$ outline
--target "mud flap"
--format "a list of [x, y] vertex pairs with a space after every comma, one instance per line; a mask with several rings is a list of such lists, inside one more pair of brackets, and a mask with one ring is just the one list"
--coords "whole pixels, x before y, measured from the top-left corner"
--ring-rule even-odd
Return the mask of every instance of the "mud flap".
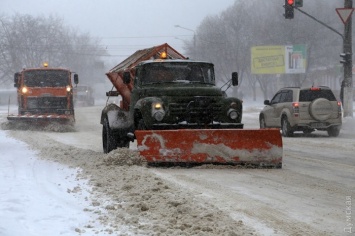
[[178, 163], [202, 163], [241, 164], [249, 164], [261, 166], [271, 166], [280, 168], [282, 164], [283, 149], [282, 148], [282, 138], [279, 129], [190, 129], [180, 129], [178, 130], [141, 130], [135, 132], [137, 140], [137, 146], [140, 153], [146, 159], [148, 163], [161, 163], [165, 162]]

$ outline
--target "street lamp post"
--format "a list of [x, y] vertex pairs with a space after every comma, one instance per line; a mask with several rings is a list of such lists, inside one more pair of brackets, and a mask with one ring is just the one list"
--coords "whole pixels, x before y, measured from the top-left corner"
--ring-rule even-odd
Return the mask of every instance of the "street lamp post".
[[175, 27], [180, 28], [193, 32], [193, 42], [195, 48], [196, 45], [196, 32], [194, 30], [180, 26], [181, 25], [175, 25]]

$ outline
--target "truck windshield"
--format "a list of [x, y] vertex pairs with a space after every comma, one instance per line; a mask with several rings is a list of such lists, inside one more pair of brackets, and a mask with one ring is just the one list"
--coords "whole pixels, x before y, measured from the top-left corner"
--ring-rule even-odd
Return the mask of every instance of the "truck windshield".
[[59, 70], [32, 70], [30, 71], [25, 71], [24, 76], [24, 84], [29, 87], [64, 87], [68, 85], [69, 85], [70, 72], [69, 71]]
[[208, 63], [200, 63], [172, 62], [170, 63], [164, 62], [162, 63], [151, 63], [144, 65], [141, 78], [142, 84], [171, 82], [178, 83], [203, 83], [214, 84], [214, 76], [213, 65]]

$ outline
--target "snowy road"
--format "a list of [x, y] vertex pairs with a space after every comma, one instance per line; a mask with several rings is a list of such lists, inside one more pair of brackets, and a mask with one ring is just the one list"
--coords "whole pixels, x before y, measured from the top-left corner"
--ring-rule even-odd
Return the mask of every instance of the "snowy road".
[[[90, 188], [85, 181], [80, 181], [76, 180], [78, 170], [70, 169], [66, 166], [50, 161], [40, 160], [36, 157], [37, 153], [29, 149], [27, 145], [11, 138], [7, 137], [4, 131], [0, 131], [0, 211], [0, 236], [27, 236], [50, 235], [73, 235], [73, 232], [80, 232], [80, 229], [92, 224], [97, 228], [99, 226], [94, 222], [95, 218], [89, 213], [84, 213], [83, 209], [88, 208], [90, 204], [85, 200], [89, 193]], [[93, 232], [86, 235], [95, 235]], [[90, 229], [85, 229], [89, 233]]]
[[[282, 169], [269, 169], [217, 168], [204, 167], [188, 169], [180, 168], [148, 168], [139, 166], [133, 167], [115, 167], [103, 165], [96, 161], [103, 158], [101, 143], [101, 126], [99, 122], [101, 107], [90, 108], [78, 108], [76, 112], [77, 117], [76, 132], [7, 131], [9, 135], [26, 142], [35, 149], [41, 151], [38, 155], [75, 168], [79, 167], [90, 174], [98, 202], [108, 197], [113, 203], [105, 209], [116, 209], [100, 223], [111, 225], [111, 229], [119, 235], [123, 232], [127, 235], [159, 235], [196, 235], [203, 232], [207, 235], [224, 235], [231, 232], [243, 235], [251, 232], [256, 235], [346, 235], [350, 228], [354, 232], [355, 215], [348, 209], [355, 196], [355, 123], [353, 119], [346, 119], [340, 137], [330, 138], [320, 131], [308, 136], [297, 134], [292, 138], [284, 138], [284, 164]], [[245, 128], [258, 128], [258, 113], [261, 107], [245, 107], [244, 120]], [[145, 211], [133, 211], [121, 202], [137, 204], [141, 210], [143, 202]], [[64, 187], [67, 183], [62, 181], [59, 190], [73, 187]], [[176, 212], [169, 207], [171, 202], [175, 202]], [[35, 223], [28, 218], [26, 224], [30, 225]], [[55, 192], [44, 195], [51, 198]], [[48, 178], [45, 174], [36, 179]], [[5, 169], [11, 169], [9, 161]], [[354, 200], [353, 202], [349, 209], [354, 209]], [[159, 200], [154, 199], [154, 196], [161, 196]], [[204, 225], [210, 225], [207, 231]], [[66, 169], [58, 168], [65, 173]], [[56, 188], [48, 188], [56, 192]], [[9, 177], [1, 176], [2, 180]], [[57, 184], [58, 179], [52, 181]], [[175, 212], [172, 216], [169, 212]]]

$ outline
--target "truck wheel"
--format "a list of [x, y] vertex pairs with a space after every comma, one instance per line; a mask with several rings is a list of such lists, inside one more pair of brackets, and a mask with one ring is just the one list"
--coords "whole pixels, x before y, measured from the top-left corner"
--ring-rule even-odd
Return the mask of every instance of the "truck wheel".
[[281, 124], [282, 136], [286, 137], [290, 137], [293, 136], [293, 132], [291, 128], [290, 123], [288, 121], [287, 117], [282, 117]]
[[338, 126], [332, 126], [328, 128], [327, 131], [329, 136], [331, 137], [335, 137], [339, 136], [340, 131], [340, 127]]
[[118, 142], [117, 147], [122, 148], [129, 148], [129, 142], [131, 141], [127, 140], [129, 141], [125, 140], [118, 140]]
[[115, 136], [113, 135], [112, 131], [109, 126], [108, 120], [106, 119], [104, 119], [102, 133], [103, 149], [104, 153], [108, 153], [115, 149], [117, 149], [118, 145], [118, 143]]

